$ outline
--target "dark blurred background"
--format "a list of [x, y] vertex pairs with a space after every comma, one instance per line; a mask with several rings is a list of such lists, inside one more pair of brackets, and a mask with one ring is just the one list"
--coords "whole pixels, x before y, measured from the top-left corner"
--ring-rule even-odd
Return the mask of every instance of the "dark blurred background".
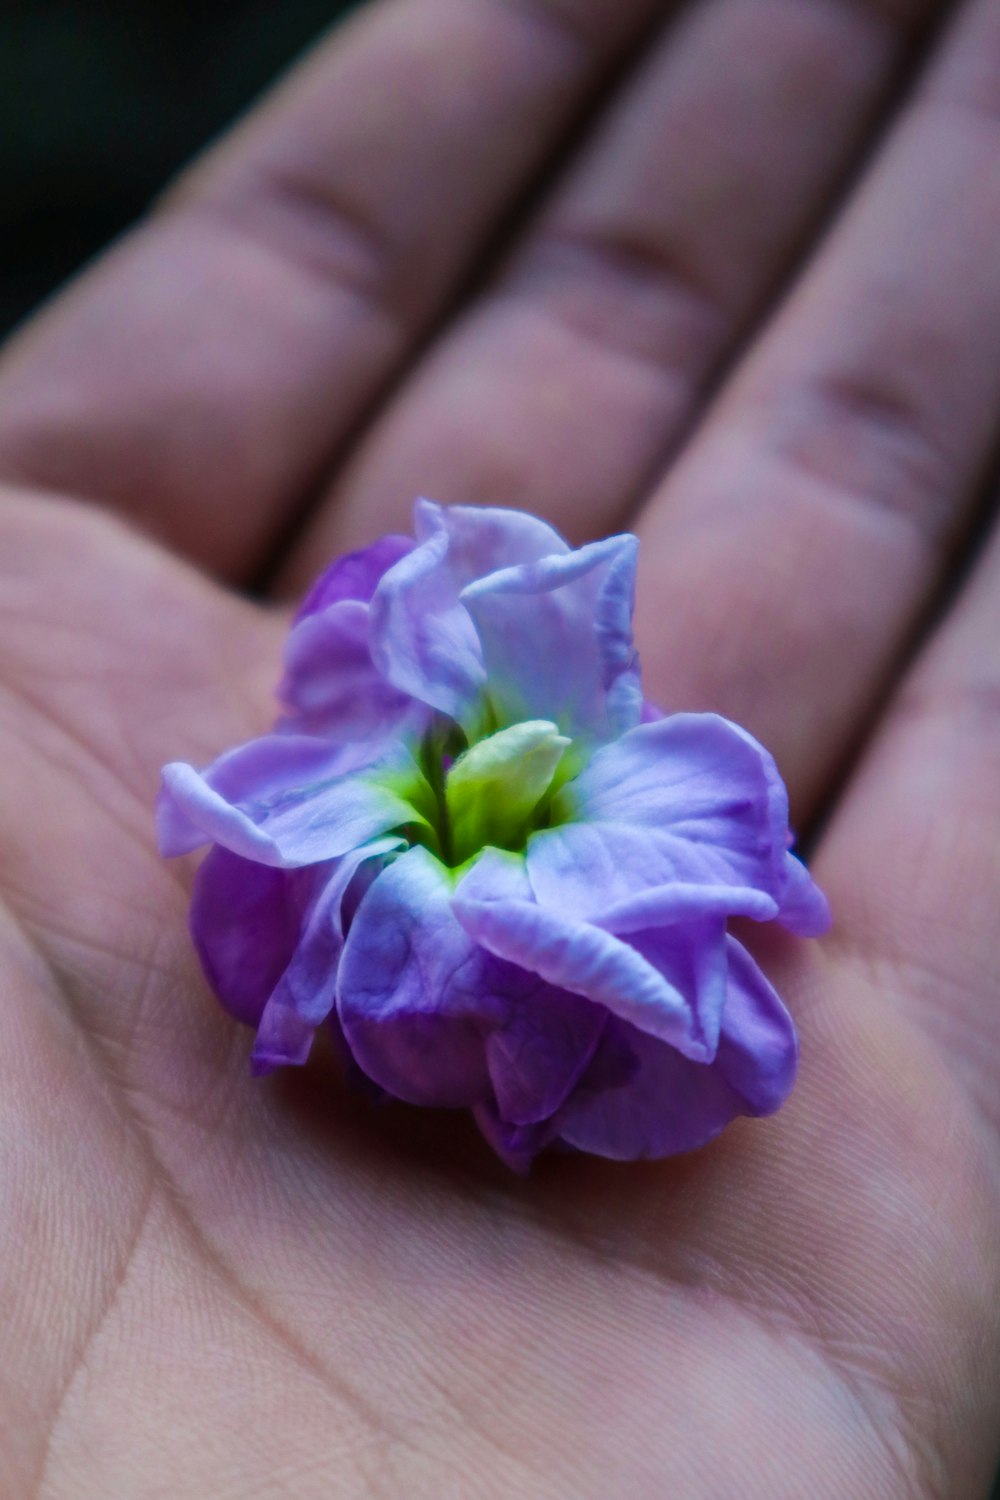
[[345, 0], [227, 0], [189, 10], [177, 0], [146, 0], [131, 6], [116, 0], [0, 0], [0, 337], [72, 272], [137, 216], [180, 164], [239, 113], [272, 78], [351, 5]]

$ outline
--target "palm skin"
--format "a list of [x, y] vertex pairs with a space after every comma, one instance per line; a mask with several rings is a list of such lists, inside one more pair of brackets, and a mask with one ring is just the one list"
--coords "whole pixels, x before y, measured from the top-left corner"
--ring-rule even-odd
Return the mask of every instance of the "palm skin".
[[[162, 252], [139, 241], [20, 338], [0, 379], [0, 457], [10, 480], [0, 500], [0, 728], [3, 1005], [0, 1009], [0, 1493], [7, 1497], [176, 1496], [694, 1497], [971, 1500], [987, 1491], [996, 1449], [994, 1399], [1000, 1373], [1000, 1167], [995, 916], [1000, 888], [995, 557], [987, 550], [972, 583], [898, 686], [890, 669], [927, 592], [950, 565], [975, 452], [935, 479], [959, 519], [921, 532], [920, 562], [895, 574], [885, 559], [911, 555], [898, 512], [923, 503], [910, 444], [897, 468], [903, 497], [853, 533], [861, 507], [830, 503], [829, 488], [850, 492], [865, 461], [880, 477], [899, 443], [899, 411], [826, 401], [857, 424], [846, 460], [812, 427], [807, 460], [783, 431], [780, 469], [740, 479], [740, 516], [710, 510], [742, 410], [760, 418], [743, 374], [720, 398], [723, 438], [708, 425], [663, 481], [671, 502], [638, 511], [646, 558], [638, 625], [656, 696], [737, 713], [777, 751], [803, 822], [838, 798], [815, 861], [838, 918], [829, 940], [810, 946], [771, 936], [757, 948], [799, 1022], [804, 1065], [792, 1102], [771, 1122], [740, 1122], [708, 1149], [676, 1161], [625, 1165], [553, 1157], [522, 1182], [494, 1163], [464, 1121], [351, 1099], [322, 1048], [303, 1072], [263, 1082], [248, 1077], [248, 1040], [209, 998], [185, 931], [191, 867], [165, 866], [153, 849], [150, 806], [161, 762], [204, 759], [268, 725], [286, 615], [229, 590], [270, 557], [280, 515], [270, 478], [289, 439], [286, 417], [232, 447], [234, 496], [219, 495], [178, 461], [152, 480], [136, 453], [191, 448], [174, 397], [192, 379], [216, 417], [286, 398], [264, 363], [247, 386], [209, 359], [171, 376], [170, 310], [143, 326], [151, 374], [129, 356], [130, 267]], [[508, 434], [482, 326], [421, 364], [293, 543], [285, 577], [297, 583], [339, 543], [384, 529], [409, 502], [385, 477], [403, 471], [446, 498], [523, 499], [583, 535], [618, 523], [628, 487], [621, 481], [605, 516], [559, 512], [587, 475], [570, 449], [533, 454], [539, 494], [492, 493], [511, 479], [522, 413]], [[964, 362], [935, 378], [981, 385], [984, 360], [959, 336], [973, 320], [1000, 335], [1000, 288], [954, 283], [939, 314]], [[288, 301], [279, 261], [248, 271], [231, 248], [234, 279], [264, 277], [265, 300]], [[549, 383], [566, 324], [526, 345]], [[345, 56], [378, 52], [362, 24], [331, 47], [331, 69]], [[843, 753], [867, 731], [870, 743], [846, 791], [838, 786]], [[756, 581], [735, 570], [750, 528], [762, 540]], [[761, 389], [773, 381], [781, 329], [763, 340]], [[448, 361], [465, 371], [468, 409], [455, 414]], [[162, 261], [196, 280], [179, 238]], [[854, 597], [816, 578], [870, 578]], [[992, 202], [968, 229], [973, 262]], [[797, 523], [820, 556], [788, 550]], [[989, 425], [966, 431], [965, 445], [988, 449]], [[623, 380], [614, 397], [635, 413], [640, 397]], [[864, 283], [849, 243], [832, 254]], [[139, 300], [167, 294], [136, 272]], [[303, 390], [320, 379], [313, 357], [302, 360]], [[797, 316], [808, 323], [833, 272]]]

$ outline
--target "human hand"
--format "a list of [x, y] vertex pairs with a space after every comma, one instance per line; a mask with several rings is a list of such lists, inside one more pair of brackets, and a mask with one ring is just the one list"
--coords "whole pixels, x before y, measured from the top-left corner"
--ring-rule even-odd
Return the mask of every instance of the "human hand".
[[[935, 42], [926, 71], [884, 138], [879, 113], [922, 32], [947, 9], [922, 0], [697, 0], [651, 38], [661, 7], [644, 0], [398, 0], [367, 9], [167, 197], [161, 209], [13, 342], [0, 372], [0, 766], [0, 950], [4, 972], [0, 1027], [0, 1491], [5, 1497], [370, 1495], [973, 1500], [990, 1482], [1000, 1370], [1000, 1012], [994, 959], [1000, 874], [1000, 551], [992, 540], [954, 598], [1000, 416], [1000, 9], [974, 0]], [[628, 523], [643, 537], [638, 626], [650, 694], [669, 708], [715, 708], [744, 722], [779, 758], [800, 827], [824, 827], [814, 864], [837, 921], [822, 945], [770, 939], [762, 958], [795, 1012], [804, 1053], [797, 1093], [774, 1121], [740, 1122], [704, 1152], [659, 1164], [542, 1161], [527, 1183], [506, 1176], [459, 1119], [394, 1108], [376, 1114], [343, 1097], [329, 1056], [297, 1075], [252, 1082], [243, 1035], [209, 998], [186, 936], [187, 877], [153, 851], [151, 803], [163, 759], [202, 760], [267, 726], [286, 612], [234, 591], [267, 575], [284, 599], [335, 553], [402, 522], [415, 492], [538, 509], [578, 541]], [[642, 57], [598, 100], [599, 81], [640, 41]], [[936, 608], [934, 627], [912, 665], [906, 657]]]

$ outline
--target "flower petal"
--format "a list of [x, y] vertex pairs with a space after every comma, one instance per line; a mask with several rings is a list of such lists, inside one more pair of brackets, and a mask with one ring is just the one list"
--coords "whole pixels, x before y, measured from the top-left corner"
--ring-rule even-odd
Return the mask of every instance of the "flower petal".
[[389, 533], [367, 547], [339, 557], [319, 576], [307, 594], [295, 617], [295, 624], [344, 600], [369, 601], [384, 573], [417, 545], [411, 537]]
[[317, 877], [322, 880], [323, 870], [289, 871], [258, 864], [217, 846], [210, 851], [195, 875], [190, 916], [191, 934], [208, 981], [226, 1010], [242, 1023], [257, 1025], [268, 999], [291, 960], [299, 940], [303, 915], [312, 899]]
[[500, 1119], [510, 1126], [525, 1126], [546, 1121], [561, 1107], [590, 1062], [606, 1022], [606, 1012], [585, 999], [547, 984], [537, 976], [495, 959], [486, 979], [492, 995], [502, 994], [508, 1016], [486, 1039], [486, 1058]]
[[780, 901], [786, 882], [787, 797], [770, 755], [742, 729], [715, 715], [680, 714], [635, 728], [619, 740], [598, 750], [585, 770], [555, 796], [552, 811], [554, 827], [535, 834], [528, 845], [528, 868], [533, 887], [544, 906], [579, 914], [594, 911], [650, 887], [678, 882], [751, 887]]
[[778, 920], [793, 932], [804, 937], [817, 937], [828, 931], [832, 923], [832, 916], [827, 898], [814, 881], [803, 863], [790, 851], [785, 858], [786, 881], [781, 898]]
[[486, 1141], [505, 1165], [520, 1175], [527, 1174], [536, 1155], [546, 1147], [558, 1134], [557, 1121], [549, 1120], [536, 1124], [516, 1125], [502, 1119], [494, 1102], [487, 1101], [473, 1108], [475, 1121]]
[[794, 1083], [798, 1062], [798, 1041], [792, 1018], [776, 992], [746, 949], [734, 937], [727, 939], [729, 962], [728, 991], [717, 1064], [731, 1086], [738, 1091], [745, 1104], [744, 1113], [757, 1116], [773, 1113], [784, 1103]]
[[331, 860], [396, 827], [427, 825], [426, 813], [433, 795], [408, 751], [395, 745], [372, 764], [350, 770], [350, 754], [313, 737], [271, 734], [224, 754], [204, 774], [181, 762], [165, 766], [156, 820], [162, 854], [179, 855], [210, 841], [256, 862], [286, 869]]
[[660, 1041], [617, 1021], [594, 1056], [593, 1070], [600, 1068], [603, 1047], [627, 1044], [636, 1063], [634, 1077], [622, 1087], [588, 1089], [586, 1074], [578, 1091], [560, 1115], [559, 1139], [581, 1150], [618, 1159], [657, 1158], [699, 1147], [715, 1137], [737, 1115], [766, 1115], [781, 1106], [794, 1081], [797, 1053], [794, 1027], [781, 1002], [742, 947], [729, 938], [729, 981], [722, 1038], [716, 1060], [707, 1066], [690, 1061]]
[[484, 1054], [484, 1032], [504, 1018], [502, 1005], [482, 985], [486, 959], [455, 919], [450, 909], [453, 883], [448, 871], [423, 848], [413, 848], [392, 863], [374, 882], [358, 909], [345, 945], [338, 976], [338, 1013], [346, 1041], [362, 1070], [388, 1092], [409, 1102], [437, 1106], [470, 1106], [489, 1098], [492, 1090]]
[[567, 544], [545, 523], [525, 513], [484, 507], [444, 507], [420, 500], [415, 510], [416, 548], [387, 572], [376, 590], [371, 603], [372, 656], [383, 677], [401, 691], [467, 724], [476, 715], [486, 674], [478, 636], [459, 595], [474, 580], [505, 567], [568, 551]]
[[498, 724], [512, 724], [525, 719], [550, 718], [568, 734], [603, 740], [620, 734], [640, 722], [642, 697], [631, 626], [637, 540], [624, 534], [570, 552], [495, 571], [465, 587], [460, 597], [476, 625], [486, 668], [489, 700]]
[[355, 849], [334, 863], [320, 889], [301, 931], [295, 951], [268, 999], [262, 1013], [252, 1059], [254, 1070], [260, 1074], [279, 1065], [304, 1063], [308, 1056], [315, 1029], [325, 1021], [335, 1006], [337, 969], [344, 943], [343, 903], [346, 891], [363, 863], [381, 860], [405, 846], [401, 839], [385, 838]]
[[355, 600], [342, 600], [301, 620], [288, 637], [285, 652], [285, 674], [277, 694], [292, 712], [280, 725], [283, 731], [324, 735], [336, 742], [416, 735], [425, 724], [429, 711], [384, 680], [371, 659], [368, 604]]
[[[680, 991], [658, 965], [644, 957], [631, 942], [624, 942], [590, 923], [578, 922], [522, 898], [491, 890], [489, 877], [505, 857], [489, 849], [458, 888], [452, 904], [456, 917], [473, 939], [498, 957], [541, 976], [549, 985], [579, 994], [681, 1049], [686, 1055], [705, 1059], [709, 1054], [693, 993]], [[696, 937], [699, 942], [705, 937], [699, 928]]]

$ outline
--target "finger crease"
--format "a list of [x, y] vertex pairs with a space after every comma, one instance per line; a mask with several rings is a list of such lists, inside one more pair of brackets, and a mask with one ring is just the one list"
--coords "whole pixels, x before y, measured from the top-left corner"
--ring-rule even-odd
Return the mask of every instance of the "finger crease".
[[539, 241], [512, 269], [503, 291], [542, 306], [546, 315], [587, 342], [606, 351], [676, 373], [692, 384], [724, 340], [729, 318], [718, 297], [688, 264], [664, 247], [579, 234], [549, 234]]
[[955, 523], [957, 466], [955, 455], [937, 438], [919, 405], [885, 383], [856, 376], [815, 378], [780, 402], [768, 418], [769, 444], [786, 465], [831, 487], [838, 495], [874, 513], [882, 512], [905, 521], [927, 547], [936, 549]]

